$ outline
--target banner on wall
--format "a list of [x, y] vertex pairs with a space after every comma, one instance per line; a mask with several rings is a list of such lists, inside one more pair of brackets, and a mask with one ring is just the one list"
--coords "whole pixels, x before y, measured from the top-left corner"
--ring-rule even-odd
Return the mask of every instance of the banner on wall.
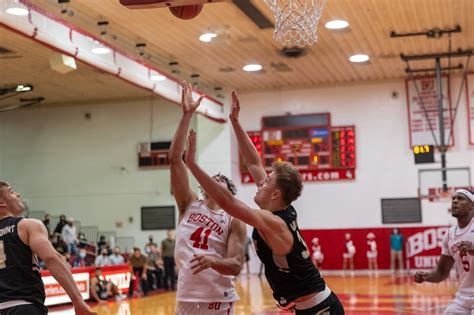
[[[433, 137], [433, 132], [439, 145], [440, 140], [439, 131], [439, 120], [437, 98], [437, 91], [436, 78], [431, 76], [429, 77], [422, 77], [406, 80], [407, 100], [407, 105], [409, 124], [410, 147], [417, 145], [436, 145], [436, 141]], [[449, 78], [446, 76], [442, 76], [442, 85], [443, 105], [445, 136], [446, 142], [450, 138], [449, 146], [454, 145], [454, 135], [450, 137], [452, 126], [452, 111], [450, 99], [450, 93]]]
[[468, 115], [468, 123], [469, 139], [469, 143], [473, 145], [474, 145], [474, 73], [473, 73], [466, 75], [466, 95], [467, 99]]
[[[351, 234], [353, 245], [356, 249], [354, 257], [354, 268], [360, 270], [368, 269], [367, 252], [369, 248], [367, 237], [369, 233], [374, 233], [377, 246], [377, 260], [379, 269], [390, 269], [390, 258], [391, 252], [390, 237], [394, 227], [388, 228], [358, 228], [318, 230], [301, 230], [301, 233], [307, 244], [311, 255], [313, 255], [313, 250], [311, 245], [314, 238], [318, 238], [321, 252], [325, 256], [321, 266], [323, 270], [342, 270], [343, 253], [345, 252], [345, 237], [346, 233]], [[412, 269], [431, 269], [436, 267], [441, 251], [442, 240], [449, 227], [445, 226], [424, 226], [422, 227], [415, 227], [399, 228], [399, 232], [403, 237], [404, 246], [403, 253], [404, 260], [403, 261], [404, 268]]]

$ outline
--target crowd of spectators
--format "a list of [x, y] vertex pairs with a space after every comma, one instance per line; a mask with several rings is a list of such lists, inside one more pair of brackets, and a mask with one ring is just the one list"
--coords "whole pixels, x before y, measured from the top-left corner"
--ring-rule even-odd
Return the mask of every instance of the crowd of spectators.
[[[128, 264], [131, 272], [131, 279], [128, 293], [129, 297], [136, 295], [147, 295], [149, 291], [159, 289], [176, 290], [176, 275], [174, 259], [174, 249], [175, 243], [173, 231], [169, 230], [166, 237], [159, 246], [154, 241], [153, 235], [149, 235], [149, 241], [144, 247], [144, 254], [139, 247], [134, 247], [132, 252], [123, 254], [118, 246], [111, 248], [110, 243], [105, 236], [101, 235], [97, 243], [88, 242], [84, 234], [78, 233], [74, 222], [74, 218], [61, 215], [58, 224], [52, 230], [50, 214], [46, 214], [43, 222], [47, 230], [52, 243], [55, 248], [73, 268], [96, 266], [95, 277], [91, 277], [91, 296], [100, 303], [113, 296], [120, 301], [123, 297], [118, 288], [113, 283], [106, 281], [102, 275], [102, 267]], [[41, 263], [42, 268], [46, 267]]]

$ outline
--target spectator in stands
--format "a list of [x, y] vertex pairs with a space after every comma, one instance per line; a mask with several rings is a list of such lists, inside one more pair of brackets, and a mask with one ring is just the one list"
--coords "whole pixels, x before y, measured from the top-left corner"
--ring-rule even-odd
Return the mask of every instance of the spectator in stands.
[[252, 242], [251, 238], [247, 236], [244, 249], [244, 253], [245, 263], [247, 275], [250, 275], [249, 263], [250, 257], [250, 247], [252, 243]]
[[150, 234], [149, 237], [149, 242], [146, 244], [144, 250], [145, 248], [145, 253], [147, 253], [147, 255], [150, 251], [150, 247], [153, 246], [157, 247], [158, 246], [154, 241], [153, 235]]
[[56, 237], [53, 237], [53, 241], [54, 239], [56, 240], [52, 242], [53, 247], [61, 254], [62, 254], [67, 251], [67, 245], [62, 238], [63, 237], [59, 234], [57, 234]]
[[99, 254], [101, 253], [103, 248], [108, 248], [108, 244], [104, 235], [101, 235], [98, 243], [97, 244], [97, 253]]
[[174, 230], [167, 230], [167, 238], [162, 241], [161, 246], [161, 251], [163, 259], [164, 265], [164, 286], [165, 290], [176, 290], [176, 283], [175, 266], [174, 253], [175, 245]]
[[46, 227], [49, 239], [51, 240], [52, 236], [51, 231], [50, 214], [48, 213], [46, 213], [44, 218], [43, 223], [45, 226]]
[[74, 225], [74, 219], [70, 216], [66, 221], [67, 224], [63, 227], [61, 234], [63, 239], [67, 246], [67, 252], [71, 255], [75, 255], [77, 252], [77, 248], [78, 242], [76, 228]]
[[60, 220], [56, 226], [54, 232], [54, 234], [61, 234], [62, 232], [63, 227], [66, 225], [66, 216], [64, 215], [60, 215]]
[[119, 247], [115, 247], [112, 255], [109, 256], [109, 258], [111, 265], [120, 265], [124, 264], [124, 258], [121, 254], [120, 248]]
[[395, 262], [397, 259], [398, 263], [398, 266], [401, 272], [403, 269], [403, 236], [399, 233], [398, 228], [394, 228], [392, 233], [390, 237], [391, 251], [391, 268], [392, 272], [395, 271]]
[[159, 250], [157, 248], [154, 244], [148, 246], [149, 250], [148, 257], [147, 276], [149, 289], [163, 288], [163, 283], [162, 279], [163, 275], [162, 263], [160, 263], [161, 258]]
[[78, 255], [75, 258], [72, 266], [75, 268], [79, 267], [83, 267], [87, 266], [86, 259], [87, 254], [85, 248], [80, 248], [79, 251]]
[[135, 247], [132, 255], [129, 260], [129, 264], [131, 269], [131, 274], [132, 272], [128, 296], [132, 297], [134, 292], [135, 282], [137, 280], [140, 282], [143, 293], [145, 296], [148, 294], [147, 275], [147, 257], [141, 253], [141, 248]]
[[111, 297], [115, 297], [116, 301], [123, 300], [124, 297], [121, 292], [116, 285], [109, 281], [106, 281], [102, 275], [102, 269], [98, 267], [95, 271], [95, 277], [91, 277], [91, 295], [97, 302], [102, 303], [106, 303], [106, 300]]
[[84, 233], [81, 233], [81, 231], [78, 235], [78, 242], [79, 242], [78, 246], [79, 248], [83, 248], [87, 247], [88, 243], [87, 244], [87, 239], [85, 237]]
[[108, 255], [108, 251], [107, 248], [103, 248], [100, 255], [97, 256], [95, 260], [95, 265], [99, 267], [104, 266], [112, 265]]

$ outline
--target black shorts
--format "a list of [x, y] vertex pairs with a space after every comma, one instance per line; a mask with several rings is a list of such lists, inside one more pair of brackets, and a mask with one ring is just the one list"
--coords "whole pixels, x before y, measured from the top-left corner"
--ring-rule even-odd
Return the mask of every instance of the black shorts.
[[0, 315], [45, 315], [49, 312], [45, 306], [41, 306], [33, 304], [27, 304], [25, 305], [21, 305], [5, 309], [0, 310]]
[[337, 297], [332, 291], [330, 295], [330, 296], [324, 300], [324, 301], [317, 305], [309, 309], [303, 310], [296, 310], [296, 315], [315, 315], [324, 310], [326, 312], [322, 314], [337, 315], [344, 315], [344, 309], [341, 303]]

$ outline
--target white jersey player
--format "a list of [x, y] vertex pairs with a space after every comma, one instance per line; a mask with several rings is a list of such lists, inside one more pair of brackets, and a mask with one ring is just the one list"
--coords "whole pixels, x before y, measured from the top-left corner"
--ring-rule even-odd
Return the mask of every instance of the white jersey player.
[[452, 212], [452, 216], [457, 219], [457, 223], [451, 227], [443, 239], [442, 248], [442, 253], [436, 269], [430, 272], [417, 272], [415, 275], [415, 281], [421, 283], [425, 281], [437, 283], [447, 279], [453, 266], [455, 267], [460, 279], [458, 290], [454, 299], [448, 306], [445, 312], [448, 315], [470, 315], [474, 314], [474, 228], [474, 222], [473, 218], [474, 206], [474, 193], [465, 189], [461, 189], [456, 191], [453, 197], [451, 206]]
[[[183, 114], [171, 145], [169, 155], [172, 191], [179, 209], [179, 220], [176, 238], [175, 257], [179, 268], [178, 277], [176, 315], [224, 315], [233, 314], [234, 302], [238, 298], [232, 281], [233, 277], [240, 273], [244, 251], [246, 232], [245, 225], [239, 220], [231, 217], [220, 210], [216, 203], [203, 192], [203, 200], [199, 200], [197, 196], [190, 188], [186, 167], [182, 159], [188, 130], [192, 115], [202, 100], [202, 96], [195, 102], [192, 98], [192, 88], [190, 84], [182, 82], [182, 104]], [[213, 178], [235, 195], [236, 189], [232, 182], [224, 175], [218, 174]]]
[[366, 254], [368, 260], [368, 264], [369, 270], [376, 270], [378, 269], [377, 258], [378, 254], [377, 249], [377, 244], [375, 240], [375, 234], [371, 232], [367, 234], [367, 246], [368, 246]]
[[322, 253], [321, 246], [319, 243], [319, 238], [315, 237], [316, 238], [313, 238], [311, 243], [312, 243], [311, 247], [313, 252], [312, 257], [313, 264], [319, 269], [321, 269], [321, 266], [324, 259], [324, 254]]

